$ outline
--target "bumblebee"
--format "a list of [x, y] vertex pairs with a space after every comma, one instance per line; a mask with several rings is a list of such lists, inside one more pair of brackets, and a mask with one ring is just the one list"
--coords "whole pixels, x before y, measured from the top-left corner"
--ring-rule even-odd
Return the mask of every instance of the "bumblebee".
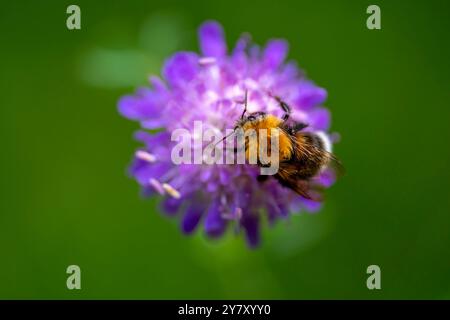
[[[261, 111], [247, 114], [247, 92], [245, 92], [244, 110], [239, 120], [237, 121], [235, 129], [239, 128], [245, 132], [248, 130], [253, 130], [258, 133], [260, 129], [265, 129], [269, 132], [274, 129], [278, 131], [278, 138], [279, 156], [278, 171], [273, 177], [283, 186], [291, 189], [304, 198], [319, 201], [321, 200], [321, 190], [318, 184], [313, 179], [326, 168], [331, 168], [337, 173], [342, 173], [343, 169], [340, 163], [337, 159], [331, 152], [331, 143], [327, 135], [322, 132], [309, 132], [304, 130], [308, 125], [303, 123], [290, 120], [291, 107], [278, 96], [272, 96], [278, 103], [284, 114], [281, 118], [275, 116]], [[246, 157], [249, 157], [250, 148], [248, 141], [245, 141], [245, 149]], [[258, 180], [262, 182], [271, 177], [259, 175]], [[257, 164], [263, 167], [263, 164], [259, 163]], [[270, 134], [268, 138], [270, 141]]]

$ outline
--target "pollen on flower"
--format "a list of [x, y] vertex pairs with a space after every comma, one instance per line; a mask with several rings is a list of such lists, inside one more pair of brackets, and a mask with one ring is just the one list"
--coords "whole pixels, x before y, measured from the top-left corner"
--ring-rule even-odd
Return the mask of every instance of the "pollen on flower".
[[241, 208], [237, 208], [235, 214], [236, 220], [241, 220], [242, 216], [242, 210]]
[[181, 193], [180, 195], [179, 191], [174, 188], [169, 184], [165, 183], [163, 183], [162, 186], [165, 191], [171, 196], [176, 199], [180, 199], [181, 197]]
[[221, 214], [221, 218], [222, 218], [226, 220], [233, 220], [235, 219], [233, 215], [229, 213], [223, 213]]
[[149, 183], [159, 194], [164, 195], [165, 192], [163, 187], [159, 181], [153, 178], [151, 178], [150, 180], [149, 178]]
[[198, 63], [199, 61], [199, 65], [204, 66], [215, 64], [217, 62], [216, 58], [212, 57], [201, 57], [200, 59], [199, 57]]
[[156, 157], [152, 154], [148, 152], [141, 150], [137, 150], [135, 154], [136, 158], [146, 161], [150, 163], [152, 163], [156, 161]]
[[242, 209], [237, 207], [233, 213], [222, 213], [221, 217], [224, 219], [229, 220], [234, 220], [238, 221], [241, 220], [242, 216]]

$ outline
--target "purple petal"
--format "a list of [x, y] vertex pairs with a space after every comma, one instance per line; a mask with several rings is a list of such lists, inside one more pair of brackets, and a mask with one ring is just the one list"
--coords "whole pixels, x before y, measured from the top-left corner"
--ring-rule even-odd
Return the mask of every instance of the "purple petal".
[[172, 165], [168, 163], [164, 163], [158, 162], [154, 164], [150, 164], [143, 160], [135, 159], [129, 170], [132, 176], [134, 176], [137, 181], [142, 185], [148, 185], [150, 178], [158, 179], [164, 175], [171, 167]]
[[230, 174], [230, 173], [224, 170], [221, 170], [219, 174], [219, 178], [222, 185], [227, 185], [229, 184], [231, 179]]
[[178, 87], [182, 86], [192, 80], [197, 75], [198, 69], [198, 57], [195, 53], [185, 52], [181, 52], [174, 55], [166, 61], [163, 70], [164, 77], [168, 82], [172, 86]]
[[224, 38], [224, 33], [222, 28], [220, 24], [214, 21], [206, 21], [199, 29], [199, 34], [200, 44], [201, 50], [204, 56], [221, 57], [225, 56], [227, 51], [227, 47]]
[[182, 220], [181, 226], [182, 230], [185, 234], [189, 234], [193, 232], [196, 228], [199, 223], [201, 218], [204, 211], [204, 208], [196, 204], [191, 204], [191, 205], [187, 210]]
[[248, 66], [248, 58], [246, 53], [250, 40], [248, 36], [244, 35], [238, 41], [234, 49], [231, 57], [232, 63], [232, 70], [231, 70], [234, 74], [238, 73], [242, 73], [246, 71]]
[[297, 64], [294, 62], [290, 62], [286, 64], [285, 64], [280, 75], [281, 78], [291, 81], [297, 77], [299, 76], [299, 70]]
[[317, 108], [313, 110], [308, 114], [308, 121], [307, 121], [310, 127], [316, 130], [328, 131], [330, 124], [330, 114], [328, 110], [329, 109], [321, 108]]
[[248, 54], [251, 59], [257, 59], [259, 58], [261, 54], [261, 50], [260, 46], [256, 45], [257, 44], [252, 44], [248, 49]]
[[148, 119], [141, 122], [141, 126], [146, 129], [159, 129], [163, 127], [165, 123], [163, 119], [158, 118], [156, 119]]
[[277, 204], [273, 202], [269, 202], [267, 205], [268, 219], [270, 224], [273, 224], [280, 214], [280, 209]]
[[135, 95], [130, 95], [122, 97], [119, 101], [118, 106], [119, 111], [123, 116], [133, 120], [148, 121], [152, 121], [156, 124], [151, 128], [161, 127], [163, 123], [161, 117], [162, 112], [166, 104], [167, 98], [167, 93], [165, 88], [154, 79], [151, 81], [154, 85], [154, 89], [140, 88], [137, 90]]
[[142, 197], [146, 198], [157, 195], [158, 194], [154, 188], [152, 186], [146, 185], [147, 186], [142, 186], [142, 188], [141, 193]]
[[299, 86], [298, 90], [298, 94], [296, 102], [301, 109], [308, 110], [316, 106], [321, 105], [325, 101], [327, 97], [327, 93], [325, 89], [319, 87], [310, 82], [302, 82]]
[[204, 222], [205, 230], [206, 234], [211, 237], [218, 237], [224, 233], [226, 225], [226, 221], [221, 217], [220, 208], [218, 201], [215, 201], [211, 206], [208, 211]]
[[164, 82], [160, 78], [155, 76], [151, 76], [149, 79], [150, 82], [154, 89], [162, 95], [167, 95], [168, 93], [167, 88]]
[[296, 193], [295, 196], [289, 203], [289, 208], [290, 212], [295, 213], [302, 211], [303, 207], [303, 198], [298, 196]]
[[323, 186], [327, 188], [334, 184], [336, 177], [335, 173], [331, 169], [327, 169], [321, 173], [317, 179], [318, 183]]
[[245, 230], [246, 240], [250, 248], [254, 248], [258, 246], [260, 241], [260, 237], [259, 222], [258, 216], [254, 214], [247, 214], [242, 218], [241, 223]]
[[132, 163], [128, 170], [130, 175], [136, 178], [136, 179], [141, 185], [146, 186], [148, 185], [148, 182], [151, 177], [152, 176], [148, 173], [149, 169], [149, 163], [143, 160], [134, 158]]
[[206, 169], [201, 171], [199, 177], [200, 181], [205, 182], [207, 182], [211, 177], [213, 172], [211, 171], [213, 170], [211, 170]]
[[135, 139], [145, 144], [147, 151], [153, 154], [157, 157], [157, 162], [164, 160], [170, 160], [171, 149], [167, 147], [172, 145], [171, 140], [171, 135], [168, 131], [164, 131], [153, 134], [143, 131], [139, 131], [134, 134]]
[[210, 192], [214, 192], [217, 191], [217, 190], [219, 186], [217, 182], [215, 181], [211, 181], [207, 184], [206, 191]]
[[125, 96], [120, 99], [118, 103], [118, 110], [123, 116], [132, 120], [141, 120], [149, 118], [153, 116], [157, 116], [156, 112], [152, 99], [150, 90], [146, 89], [142, 89], [135, 95], [131, 95]]
[[282, 40], [271, 40], [267, 45], [264, 51], [263, 56], [264, 65], [270, 69], [275, 69], [279, 67], [283, 62], [287, 54], [288, 50], [288, 45], [286, 41]]
[[183, 201], [183, 199], [177, 199], [170, 197], [168, 197], [163, 201], [162, 206], [164, 210], [167, 214], [172, 216], [177, 214], [180, 208]]
[[313, 213], [318, 211], [319, 210], [320, 210], [322, 203], [320, 202], [307, 199], [303, 199], [303, 205], [305, 209], [309, 212]]

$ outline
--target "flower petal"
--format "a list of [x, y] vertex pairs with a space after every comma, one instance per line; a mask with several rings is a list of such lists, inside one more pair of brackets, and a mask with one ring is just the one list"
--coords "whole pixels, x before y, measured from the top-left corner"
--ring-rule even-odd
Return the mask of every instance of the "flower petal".
[[165, 84], [163, 81], [163, 80], [156, 76], [150, 76], [149, 81], [153, 87], [155, 91], [159, 92], [161, 94], [159, 95], [165, 96], [169, 94], [169, 93]]
[[219, 174], [219, 179], [221, 184], [224, 185], [229, 185], [229, 184], [231, 180], [230, 173], [224, 169], [222, 169]]
[[171, 161], [171, 151], [170, 147], [172, 146], [171, 139], [171, 135], [168, 131], [164, 131], [153, 134], [143, 131], [139, 131], [134, 134], [135, 139], [145, 144], [147, 151], [156, 156], [157, 163], [164, 161]]
[[267, 207], [268, 219], [269, 223], [272, 225], [280, 215], [280, 209], [277, 204], [273, 202], [269, 202], [266, 207]]
[[215, 21], [206, 21], [199, 29], [199, 35], [201, 51], [204, 56], [220, 57], [225, 56], [227, 51], [227, 47], [225, 42], [223, 29], [220, 24]]
[[218, 237], [224, 233], [226, 225], [226, 221], [221, 217], [219, 201], [215, 201], [210, 207], [207, 213], [204, 224], [206, 234], [211, 237]]
[[151, 102], [150, 90], [142, 89], [139, 94], [130, 96], [132, 95], [125, 96], [120, 99], [118, 103], [118, 109], [120, 113], [125, 117], [132, 120], [141, 120], [146, 119], [155, 115], [155, 111], [154, 106]]
[[330, 124], [330, 114], [328, 110], [329, 109], [321, 108], [315, 108], [315, 109], [311, 111], [308, 115], [308, 121], [309, 127], [319, 131], [319, 130], [324, 131], [328, 131]]
[[125, 117], [134, 120], [138, 120], [142, 122], [151, 120], [154, 124], [153, 128], [160, 127], [163, 125], [161, 114], [166, 104], [167, 98], [167, 94], [165, 88], [159, 85], [154, 79], [151, 83], [156, 84], [153, 89], [144, 88], [140, 88], [137, 90], [135, 95], [130, 95], [122, 97], [119, 101], [118, 105], [119, 113]]
[[163, 176], [170, 169], [172, 165], [168, 163], [164, 163], [158, 162], [154, 164], [150, 164], [146, 161], [138, 159], [135, 159], [129, 169], [131, 175], [143, 186], [148, 185], [151, 178], [158, 179]]
[[276, 69], [282, 64], [284, 60], [287, 55], [288, 49], [288, 45], [286, 41], [282, 40], [270, 40], [264, 50], [263, 57], [264, 64], [267, 68], [272, 69]]
[[165, 213], [172, 216], [177, 214], [180, 208], [183, 201], [183, 199], [176, 199], [172, 197], [168, 197], [163, 201], [162, 206], [163, 208]]
[[320, 173], [320, 174], [317, 179], [318, 183], [324, 187], [328, 188], [329, 187], [333, 185], [336, 179], [336, 175], [334, 171], [330, 169], [327, 169]]
[[189, 234], [193, 232], [196, 228], [199, 223], [203, 213], [204, 209], [205, 208], [203, 208], [197, 204], [191, 204], [188, 208], [184, 216], [183, 217], [181, 225], [182, 230], [185, 234]]
[[299, 86], [298, 90], [298, 94], [296, 102], [301, 109], [308, 110], [314, 107], [323, 104], [327, 97], [327, 91], [324, 89], [308, 81], [303, 81]]
[[232, 63], [230, 67], [230, 72], [234, 74], [238, 74], [242, 76], [248, 68], [248, 57], [246, 52], [249, 47], [250, 39], [248, 35], [243, 35], [237, 42], [233, 51], [231, 55], [231, 59]]
[[254, 248], [257, 247], [260, 241], [260, 237], [259, 222], [258, 216], [255, 214], [248, 214], [243, 216], [241, 223], [245, 230], [246, 240], [250, 248]]
[[198, 72], [198, 57], [195, 53], [187, 52], [179, 52], [174, 55], [165, 62], [163, 69], [163, 73], [164, 77], [168, 82], [171, 85], [175, 87], [180, 87], [191, 81], [195, 77]]
[[321, 207], [322, 203], [320, 202], [307, 199], [303, 199], [303, 206], [308, 212], [313, 213], [319, 211]]

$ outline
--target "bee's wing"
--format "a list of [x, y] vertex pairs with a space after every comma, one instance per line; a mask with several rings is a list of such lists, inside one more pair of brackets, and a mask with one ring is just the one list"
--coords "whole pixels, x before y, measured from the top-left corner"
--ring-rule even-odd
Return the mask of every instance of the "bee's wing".
[[326, 152], [329, 160], [326, 166], [328, 170], [329, 169], [332, 170], [335, 174], [336, 178], [339, 178], [345, 175], [345, 169], [341, 162], [334, 154], [324, 151], [322, 152]]
[[285, 164], [279, 168], [277, 175], [275, 176], [280, 183], [282, 185], [289, 188], [294, 191], [301, 196], [307, 199], [315, 201], [322, 201], [323, 197], [323, 188], [318, 184], [310, 180], [300, 179], [294, 174], [291, 173], [295, 171], [295, 164]]
[[324, 192], [323, 187], [308, 180], [296, 180], [295, 183], [292, 188], [295, 192], [306, 199], [318, 202], [322, 202], [324, 199]]
[[325, 147], [330, 142], [326, 143], [327, 139], [322, 135], [316, 133], [306, 132], [298, 132], [294, 137], [293, 141], [298, 153], [310, 158], [314, 159], [318, 159], [327, 158], [328, 160], [325, 167], [331, 169], [335, 173], [336, 177], [340, 177], [345, 174], [345, 170], [342, 164], [336, 156], [332, 153], [327, 151]]
[[[300, 175], [298, 173], [298, 164], [295, 162], [283, 162], [278, 171], [277, 177], [281, 184], [291, 189], [304, 198], [315, 201], [322, 201], [323, 199], [324, 187], [314, 178], [302, 179], [301, 176], [305, 177], [311, 174], [316, 174], [316, 172], [309, 172], [307, 167], [303, 167], [304, 172]], [[313, 162], [322, 162], [326, 157], [328, 160], [325, 164], [325, 169], [330, 169], [337, 178], [343, 175], [345, 171], [341, 163], [335, 155], [323, 149], [323, 147], [306, 140], [310, 134], [299, 133], [294, 136], [291, 136], [295, 152], [300, 157], [307, 157]]]

